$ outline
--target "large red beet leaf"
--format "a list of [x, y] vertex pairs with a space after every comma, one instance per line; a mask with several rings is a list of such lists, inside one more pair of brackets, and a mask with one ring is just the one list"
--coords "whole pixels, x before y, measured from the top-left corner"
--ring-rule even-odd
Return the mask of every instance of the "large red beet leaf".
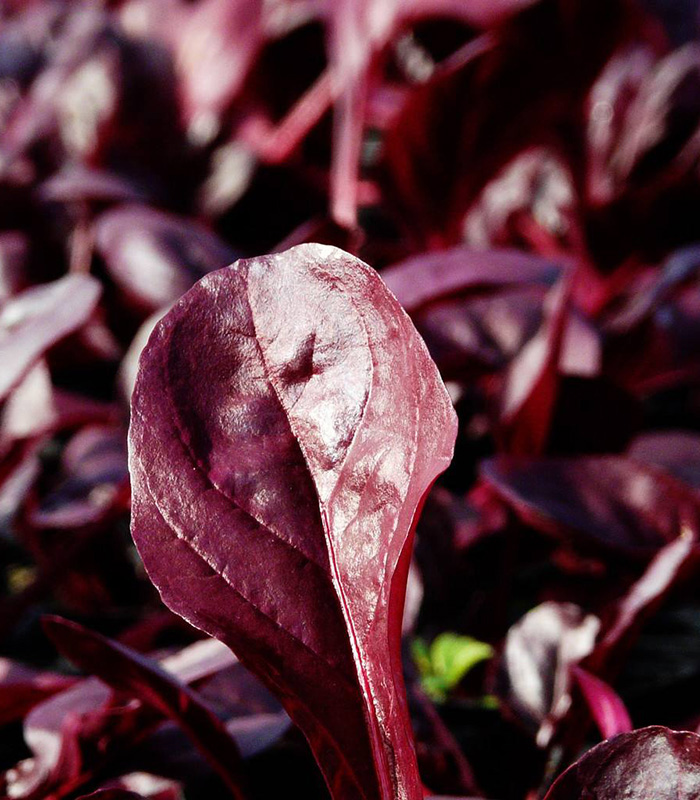
[[330, 246], [302, 245], [280, 254], [242, 261], [203, 278], [158, 324], [144, 352], [132, 402], [130, 461], [133, 490], [133, 535], [151, 577], [168, 605], [189, 621], [225, 642], [277, 695], [309, 740], [334, 798], [422, 799], [401, 671], [400, 630], [413, 527], [427, 489], [450, 461], [456, 432], [456, 418], [435, 366], [407, 316], [371, 267]]

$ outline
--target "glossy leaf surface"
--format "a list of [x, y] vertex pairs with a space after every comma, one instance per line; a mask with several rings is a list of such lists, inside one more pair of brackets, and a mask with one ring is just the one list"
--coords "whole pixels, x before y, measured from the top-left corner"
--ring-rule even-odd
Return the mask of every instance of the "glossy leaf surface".
[[355, 258], [329, 246], [303, 245], [280, 254], [242, 261], [202, 279], [158, 324], [144, 352], [132, 402], [130, 458], [133, 492], [132, 532], [149, 574], [171, 609], [223, 641], [278, 694], [288, 712], [308, 738], [335, 798], [422, 798], [401, 674], [399, 640], [413, 524], [428, 487], [451, 460], [456, 420], [447, 394], [416, 330], [374, 271]]
[[602, 736], [606, 739], [621, 733], [632, 731], [633, 726], [626, 708], [620, 697], [609, 684], [578, 666], [573, 666], [571, 671], [584, 698], [594, 720]]
[[652, 726], [620, 735], [604, 742], [587, 752], [558, 779], [547, 794], [545, 800], [583, 800], [590, 797], [599, 800], [650, 800], [691, 800], [700, 794], [700, 736], [689, 732], [676, 732], [660, 726]]

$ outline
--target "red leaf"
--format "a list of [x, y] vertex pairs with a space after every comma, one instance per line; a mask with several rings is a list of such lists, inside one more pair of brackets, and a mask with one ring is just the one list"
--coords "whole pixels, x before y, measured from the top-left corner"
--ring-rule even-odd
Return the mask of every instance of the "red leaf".
[[598, 800], [651, 800], [693, 800], [700, 795], [700, 736], [689, 732], [676, 732], [660, 726], [653, 726], [619, 735], [591, 749], [559, 777], [546, 795], [545, 800], [585, 800], [592, 797]]
[[560, 383], [560, 362], [569, 309], [569, 286], [565, 283], [559, 283], [551, 292], [552, 308], [537, 334], [530, 340], [510, 364], [504, 379], [504, 388], [501, 403], [500, 433], [504, 449], [515, 455], [538, 455], [545, 450], [555, 409]]
[[572, 674], [576, 680], [590, 711], [592, 716], [604, 739], [610, 738], [618, 734], [631, 731], [633, 726], [626, 708], [624, 704], [618, 695], [609, 684], [578, 666], [574, 665], [571, 670]]
[[638, 580], [632, 585], [619, 602], [612, 618], [594, 651], [586, 662], [586, 667], [600, 674], [609, 674], [616, 671], [623, 656], [644, 623], [660, 605], [673, 587], [697, 560], [697, 532], [682, 523], [680, 535], [659, 550]]
[[303, 245], [280, 254], [242, 261], [204, 278], [158, 324], [144, 352], [132, 402], [130, 461], [133, 491], [133, 535], [151, 577], [168, 605], [195, 625], [223, 640], [267, 683], [308, 738], [335, 798], [422, 798], [402, 680], [399, 641], [413, 527], [427, 489], [451, 458], [457, 423], [447, 393], [414, 327], [374, 271], [348, 254], [326, 245]]
[[500, 0], [496, 3], [479, 0], [412, 0], [406, 3], [387, 2], [383, 0], [337, 0], [329, 6], [328, 37], [329, 60], [335, 81], [335, 93], [338, 97], [335, 110], [332, 172], [331, 181], [331, 215], [340, 225], [355, 227], [358, 195], [358, 174], [369, 90], [376, 83], [383, 52], [393, 38], [398, 36], [412, 22], [422, 19], [447, 17], [479, 27], [492, 26], [534, 2], [534, 0]]
[[[16, 770], [17, 774], [11, 782], [13, 797], [43, 797], [59, 787], [80, 786], [91, 776], [100, 772], [116, 755], [128, 752], [153, 729], [152, 715], [145, 714], [140, 704], [114, 704], [111, 690], [96, 678], [90, 677], [36, 705], [24, 720], [24, 738], [34, 757], [27, 762], [29, 769]], [[261, 702], [262, 689], [249, 674], [228, 674], [233, 669], [240, 666], [235, 657], [224, 645], [213, 639], [197, 642], [161, 660], [159, 665], [174, 676], [175, 680], [190, 684], [205, 680], [204, 694], [211, 703], [210, 681], [222, 678], [225, 686], [240, 689], [241, 699], [235, 706], [220, 701], [216, 703], [228, 717], [227, 729], [243, 752], [256, 753], [272, 738], [274, 717], [281, 728], [281, 721], [276, 709]], [[259, 714], [261, 709], [272, 713]]]
[[222, 116], [240, 89], [264, 40], [264, 3], [259, 0], [206, 0], [187, 9], [175, 36], [176, 59], [180, 80], [181, 99], [190, 137], [197, 143], [207, 143], [218, 134]]
[[122, 644], [112, 641], [74, 622], [70, 622], [59, 617], [49, 616], [43, 619], [44, 630], [59, 650], [79, 667], [95, 674], [115, 689], [134, 696], [161, 713], [177, 722], [224, 781], [235, 798], [242, 798], [240, 771], [240, 757], [234, 740], [227, 732], [225, 727], [200, 699], [197, 694], [153, 662]]

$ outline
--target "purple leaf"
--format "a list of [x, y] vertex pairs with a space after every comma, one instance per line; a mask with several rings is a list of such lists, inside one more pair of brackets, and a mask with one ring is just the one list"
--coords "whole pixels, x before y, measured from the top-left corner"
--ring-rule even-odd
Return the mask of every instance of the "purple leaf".
[[39, 360], [12, 391], [0, 413], [0, 453], [19, 440], [37, 437], [83, 424], [115, 421], [118, 416], [118, 408], [56, 388], [52, 385], [50, 373], [44, 361]]
[[62, 453], [62, 481], [42, 499], [38, 507], [29, 514], [29, 522], [38, 528], [73, 529], [99, 521], [115, 507], [126, 506], [128, 502], [128, 478], [124, 430], [120, 427], [86, 426], [73, 436]]
[[135, 202], [143, 200], [143, 192], [119, 175], [106, 171], [91, 169], [81, 165], [71, 165], [54, 175], [42, 184], [39, 190], [42, 200], [66, 203], [78, 203], [82, 202], [97, 203]]
[[587, 752], [557, 779], [547, 794], [544, 800], [586, 800], [591, 797], [600, 800], [651, 800], [693, 800], [700, 795], [700, 736], [689, 732], [676, 732], [660, 726], [652, 726], [620, 735], [598, 745]]
[[697, 499], [689, 489], [664, 473], [625, 457], [603, 456], [595, 457], [533, 459], [500, 457], [482, 462], [481, 474], [527, 523], [546, 533], [567, 538], [573, 537], [635, 554], [650, 553], [676, 537], [687, 515], [692, 519], [698, 512]]
[[467, 382], [485, 371], [493, 372], [507, 365], [537, 331], [542, 319], [542, 302], [544, 291], [540, 286], [522, 286], [502, 289], [494, 292], [468, 294], [463, 297], [450, 297], [427, 305], [411, 315], [425, 341], [443, 376]]
[[661, 468], [696, 491], [700, 491], [700, 438], [698, 434], [685, 431], [664, 431], [646, 433], [636, 438], [628, 450], [628, 455], [635, 460]]
[[163, 659], [160, 663], [161, 667], [172, 674], [180, 681], [188, 684], [208, 677], [223, 669], [230, 667], [237, 663], [237, 659], [230, 650], [214, 639], [203, 639]]
[[191, 287], [194, 282], [210, 271], [231, 263], [236, 256], [225, 242], [196, 222], [138, 205], [125, 205], [101, 214], [95, 225], [96, 245], [111, 276], [127, 295], [147, 312], [151, 313], [176, 300]]
[[633, 726], [624, 703], [610, 685], [594, 675], [578, 666], [573, 665], [571, 672], [579, 687], [594, 720], [603, 738], [607, 739], [619, 734], [631, 731]]
[[80, 726], [85, 726], [98, 717], [105, 714], [111, 695], [110, 691], [100, 680], [89, 678], [35, 706], [24, 719], [24, 739], [34, 756], [26, 766], [11, 777], [12, 794], [16, 797], [37, 797], [36, 791], [50, 781], [58, 783], [74, 779], [80, 768], [77, 742]]
[[426, 304], [447, 296], [480, 289], [535, 283], [550, 285], [561, 275], [561, 269], [551, 262], [536, 256], [515, 250], [499, 249], [484, 251], [463, 247], [456, 247], [449, 250], [425, 253], [385, 269], [382, 273], [382, 277], [407, 312], [412, 313]]
[[[247, 758], [265, 750], [279, 738], [289, 727], [291, 723], [288, 716], [281, 708], [278, 702], [257, 679], [240, 664], [239, 662], [220, 671], [198, 688], [204, 698], [219, 714], [227, 719], [226, 728], [235, 739], [243, 758]], [[230, 658], [235, 658], [230, 651], [226, 648]], [[209, 640], [223, 647], [217, 640]]]
[[[45, 700], [32, 709], [25, 719], [24, 732], [26, 742], [34, 754], [30, 770], [20, 771], [12, 783], [15, 794], [22, 797], [50, 779], [52, 785], [60, 785], [79, 779], [80, 774], [95, 769], [95, 739], [103, 736], [103, 746], [99, 753], [108, 758], [121, 748], [128, 747], [144, 733], [144, 722], [137, 707], [132, 705], [115, 708], [110, 704], [111, 691], [105, 684], [95, 678], [87, 678]], [[159, 665], [178, 680], [187, 683], [204, 680], [236, 662], [235, 656], [224, 645], [213, 639], [197, 642], [162, 660]], [[245, 716], [259, 711], [248, 702], [249, 696], [261, 693], [261, 687], [253, 687], [251, 677], [246, 686], [246, 698], [240, 703], [228, 725], [235, 727], [238, 710]], [[241, 745], [250, 749], [252, 724], [248, 722], [248, 728], [241, 737]], [[270, 732], [270, 721], [264, 719], [262, 735]], [[80, 752], [86, 743], [88, 756], [86, 762]], [[239, 730], [228, 730], [238, 740]], [[135, 730], [134, 721], [140, 729]]]
[[447, 393], [414, 327], [374, 271], [355, 258], [327, 245], [303, 245], [280, 254], [241, 261], [202, 280], [158, 324], [144, 352], [132, 404], [130, 459], [133, 493], [133, 535], [151, 577], [167, 605], [194, 624], [224, 641], [279, 697], [293, 719], [306, 734], [334, 797], [422, 798], [401, 673], [400, 630], [413, 527], [427, 489], [451, 458], [457, 423]]
[[33, 706], [47, 698], [70, 687], [76, 680], [69, 677], [47, 672], [40, 672], [18, 663], [5, 658], [0, 658], [0, 725], [22, 718]]
[[502, 694], [514, 714], [537, 734], [537, 742], [541, 747], [548, 744], [557, 724], [565, 715], [571, 704], [571, 689], [570, 668], [590, 653], [593, 649], [601, 622], [592, 614], [585, 615], [576, 605], [546, 602], [531, 610], [508, 631], [502, 657], [500, 681]]
[[622, 181], [616, 166], [616, 154], [633, 99], [637, 96], [641, 87], [648, 78], [654, 63], [654, 54], [649, 46], [636, 44], [625, 48], [610, 59], [591, 89], [588, 101], [587, 145], [589, 162], [587, 176], [587, 200], [594, 206], [601, 206], [609, 202], [620, 190]]
[[130, 402], [138, 371], [138, 365], [141, 353], [157, 323], [170, 307], [170, 305], [151, 314], [141, 325], [133, 338], [129, 347], [120, 365], [118, 377], [118, 383], [121, 396], [126, 402]]
[[29, 289], [5, 302], [0, 308], [0, 391], [0, 400], [4, 399], [30, 368], [50, 347], [85, 324], [97, 304], [100, 293], [100, 285], [96, 280], [86, 275], [68, 275], [56, 281]]
[[171, 676], [155, 663], [122, 644], [112, 641], [75, 623], [56, 617], [45, 617], [43, 621], [45, 631], [60, 651], [82, 669], [93, 672], [115, 689], [135, 696], [143, 702], [178, 723], [224, 781], [234, 797], [244, 798], [241, 788], [240, 757], [234, 740], [227, 732], [224, 726], [191, 689]]
[[694, 43], [677, 49], [656, 64], [654, 71], [644, 81], [630, 104], [623, 129], [618, 139], [613, 158], [617, 180], [636, 185], [655, 179], [665, 181], [676, 171], [687, 168], [688, 160], [697, 156], [697, 143], [694, 135], [700, 122], [700, 103], [698, 92], [700, 85], [700, 53]]
[[155, 800], [183, 800], [183, 793], [182, 788], [178, 782], [144, 772], [136, 772], [122, 775], [118, 778], [105, 782], [101, 788], [91, 794], [83, 796], [77, 800], [108, 800], [112, 798], [119, 800], [130, 798], [151, 798]]

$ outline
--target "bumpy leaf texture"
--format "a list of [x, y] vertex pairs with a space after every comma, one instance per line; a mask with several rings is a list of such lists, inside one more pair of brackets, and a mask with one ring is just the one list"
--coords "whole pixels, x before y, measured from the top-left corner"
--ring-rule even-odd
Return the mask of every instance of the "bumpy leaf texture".
[[130, 458], [133, 492], [133, 535], [149, 574], [169, 607], [230, 646], [273, 690], [309, 740], [334, 798], [422, 799], [401, 672], [400, 629], [414, 524], [429, 486], [451, 460], [457, 419], [436, 369], [413, 325], [375, 272], [356, 258], [330, 246], [303, 245], [279, 254], [241, 261], [202, 279], [158, 324], [143, 354], [132, 402]]
[[676, 732], [660, 726], [652, 726], [617, 736], [600, 744], [586, 753], [557, 780], [546, 796], [545, 800], [577, 800], [587, 798], [599, 800], [650, 800], [690, 800], [700, 795], [700, 736], [689, 732]]

